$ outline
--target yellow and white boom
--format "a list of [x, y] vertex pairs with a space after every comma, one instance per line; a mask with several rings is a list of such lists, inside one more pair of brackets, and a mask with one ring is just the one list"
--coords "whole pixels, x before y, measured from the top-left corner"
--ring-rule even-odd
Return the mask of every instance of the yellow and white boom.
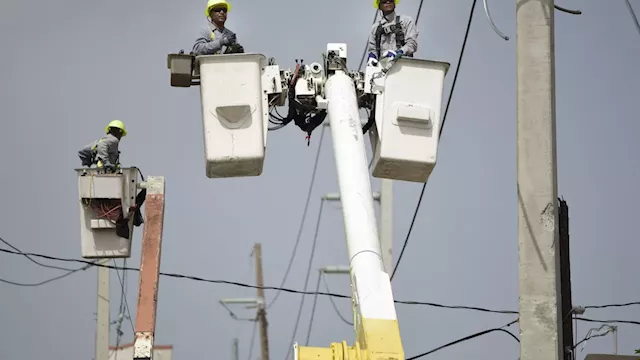
[[368, 66], [365, 72], [347, 72], [347, 45], [330, 43], [327, 48], [323, 64], [299, 65], [295, 71], [281, 69], [271, 60], [260, 54], [244, 54], [197, 56], [170, 53], [168, 64], [171, 70], [172, 86], [184, 87], [200, 85], [207, 174], [210, 178], [224, 177], [259, 176], [262, 172], [267, 136], [270, 108], [274, 105], [283, 105], [286, 99], [296, 102], [302, 108], [326, 112], [330, 120], [348, 250], [356, 342], [350, 347], [345, 341], [333, 343], [327, 348], [294, 345], [294, 360], [404, 360], [404, 354], [389, 276], [383, 266], [362, 127], [359, 112], [360, 107], [375, 108], [375, 122], [370, 131], [373, 153], [372, 173], [374, 177], [417, 182], [426, 182], [435, 165], [439, 136], [443, 81], [450, 64], [420, 59], [401, 58], [388, 67]]

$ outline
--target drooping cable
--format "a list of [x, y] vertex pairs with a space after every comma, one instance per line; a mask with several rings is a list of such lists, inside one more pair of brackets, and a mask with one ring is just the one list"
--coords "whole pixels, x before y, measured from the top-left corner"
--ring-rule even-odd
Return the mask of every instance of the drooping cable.
[[406, 360], [414, 360], [428, 355], [443, 349], [472, 339], [489, 333], [496, 332], [502, 332], [507, 334], [519, 343], [520, 341], [514, 334], [504, 328], [506, 328], [519, 321], [517, 319], [501, 327], [488, 329], [465, 337], [459, 339], [443, 345], [431, 350], [421, 354], [411, 357], [406, 358]]
[[[329, 297], [329, 299], [331, 303], [334, 310], [340, 319], [345, 323], [350, 326], [353, 326], [353, 323], [348, 320], [342, 315], [337, 306], [337, 305], [334, 300], [333, 297]], [[326, 280], [326, 276], [322, 276], [322, 279], [325, 286], [326, 291], [329, 293], [331, 292], [329, 288], [329, 286]]]
[[[363, 65], [367, 55], [367, 49], [369, 45], [369, 37], [367, 37], [366, 41], [361, 58], [361, 60], [358, 67], [358, 71], [361, 71]], [[379, 11], [380, 10], [376, 10], [374, 14], [373, 20], [371, 24], [372, 28], [375, 23], [376, 22]]]
[[315, 312], [317, 303], [319, 287], [320, 287], [321, 278], [324, 272], [320, 271], [319, 270], [317, 282], [315, 290], [314, 298], [311, 312], [309, 322], [305, 343], [305, 347], [309, 345], [312, 328], [313, 325]]
[[[235, 281], [226, 280], [208, 279], [196, 276], [174, 273], [159, 272], [159, 275], [177, 279], [182, 279], [217, 284], [223, 284], [246, 288], [254, 289], [275, 290], [294, 294], [315, 295], [319, 295], [347, 299], [351, 299], [350, 295], [339, 294], [316, 291], [304, 291], [286, 288], [270, 286], [259, 287], [255, 285], [248, 284]], [[94, 267], [101, 267], [126, 271], [132, 271], [139, 272], [140, 268], [126, 267], [119, 267], [107, 265], [80, 259], [61, 258], [37, 253], [23, 253], [0, 248], [0, 252], [13, 255], [22, 256], [28, 256], [63, 262], [71, 262], [85, 264], [85, 268]], [[401, 300], [393, 300], [398, 304], [426, 306], [451, 309], [481, 311], [481, 312], [501, 314], [518, 314], [518, 311], [508, 310], [497, 310], [472, 306], [454, 305], [447, 305], [429, 302]], [[622, 304], [592, 305], [585, 308], [621, 307], [638, 305], [640, 302], [630, 302]], [[577, 320], [596, 322], [607, 322], [606, 321], [581, 318]], [[623, 323], [640, 324], [640, 322], [617, 321]], [[608, 322], [617, 322], [610, 319]], [[69, 274], [64, 274], [61, 276], [66, 276]], [[30, 284], [26, 286], [34, 286]]]
[[628, 11], [630, 14], [635, 25], [636, 29], [640, 35], [640, 23], [629, 0], [625, 0], [627, 7]]
[[[74, 272], [82, 269], [84, 268], [78, 269], [72, 269], [54, 266], [41, 263], [29, 256], [28, 255], [24, 255], [27, 259], [36, 264], [43, 267], [48, 268], [65, 271]], [[2, 238], [0, 238], [0, 241], [11, 248], [16, 251], [24, 254], [22, 251], [15, 246], [10, 243]]]
[[[453, 96], [465, 50], [469, 35], [477, 0], [473, 0], [470, 10], [469, 16], [465, 33], [458, 60], [454, 77], [442, 121], [441, 127], [439, 133], [439, 137], [441, 137]], [[407, 234], [397, 261], [390, 278], [392, 280], [396, 273], [399, 265], [404, 253], [414, 226], [415, 222], [423, 197], [426, 187], [426, 181], [422, 188], [414, 214]]]
[[[316, 177], [321, 150], [325, 131], [325, 127], [323, 125], [321, 132], [313, 168], [309, 187], [298, 231], [293, 249], [284, 275], [279, 287], [282, 288], [285, 284], [296, 256], [297, 249], [300, 242], [311, 198]], [[267, 306], [267, 310], [276, 302], [282, 291], [278, 291], [271, 302]]]
[[256, 332], [257, 332], [258, 322], [256, 321], [253, 328], [251, 337], [250, 344], [249, 354], [247, 360], [251, 360], [252, 358], [253, 351], [255, 346]]
[[[320, 203], [314, 236], [313, 239], [312, 246], [309, 258], [307, 271], [306, 275], [303, 289], [306, 291], [311, 273], [317, 242], [321, 222], [322, 210], [323, 212], [324, 198]], [[288, 359], [294, 344], [296, 334], [298, 329], [299, 323], [304, 305], [305, 298], [305, 294], [303, 294], [300, 303], [294, 327], [288, 349], [285, 359]]]

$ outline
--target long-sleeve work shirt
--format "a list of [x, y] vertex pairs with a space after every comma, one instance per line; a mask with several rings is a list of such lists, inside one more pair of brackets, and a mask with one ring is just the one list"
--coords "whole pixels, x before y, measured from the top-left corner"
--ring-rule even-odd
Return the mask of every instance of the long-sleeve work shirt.
[[208, 55], [221, 54], [226, 50], [226, 46], [221, 45], [223, 36], [235, 35], [232, 31], [226, 28], [220, 29], [216, 27], [211, 27], [214, 29], [202, 29], [193, 47], [192, 51], [194, 55]]
[[[394, 12], [381, 18], [372, 26], [368, 42], [367, 52], [375, 54], [379, 57], [383, 55], [385, 51], [389, 50], [393, 51], [397, 50], [396, 38], [394, 32], [382, 32], [380, 42], [380, 54], [376, 54], [376, 32], [380, 23], [384, 27], [389, 27], [396, 24], [396, 13]], [[405, 44], [400, 48], [406, 56], [412, 56], [417, 51], [418, 45], [417, 39], [418, 39], [419, 32], [412, 19], [408, 16], [404, 15], [400, 15], [399, 20], [405, 39]]]

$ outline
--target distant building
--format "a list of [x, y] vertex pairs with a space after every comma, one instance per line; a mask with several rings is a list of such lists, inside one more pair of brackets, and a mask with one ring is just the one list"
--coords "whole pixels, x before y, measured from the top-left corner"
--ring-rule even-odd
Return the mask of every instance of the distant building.
[[[109, 360], [133, 360], [133, 344], [131, 343], [129, 344], [125, 344], [118, 347], [114, 346], [109, 346]], [[172, 355], [173, 345], [154, 345], [153, 354], [153, 360], [172, 360]]]

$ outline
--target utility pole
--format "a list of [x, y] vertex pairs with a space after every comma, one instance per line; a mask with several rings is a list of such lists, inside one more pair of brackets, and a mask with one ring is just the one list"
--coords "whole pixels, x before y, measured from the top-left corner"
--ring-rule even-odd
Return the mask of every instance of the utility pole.
[[266, 310], [264, 292], [263, 285], [264, 287], [263, 277], [261, 244], [257, 242], [254, 246], [254, 253], [256, 264], [256, 280], [258, 288], [257, 290], [258, 304], [258, 310], [257, 317], [260, 327], [261, 349], [261, 360], [269, 360], [269, 354], [268, 335], [267, 330], [268, 324], [266, 316]]
[[234, 338], [232, 344], [232, 360], [239, 360], [238, 338]]
[[560, 287], [559, 244], [555, 117], [554, 26], [554, 0], [518, 0], [516, 8], [517, 22], [517, 174], [519, 270], [519, 321], [521, 337], [520, 360], [560, 360], [564, 357]]
[[[110, 319], [110, 269], [106, 267], [98, 266], [97, 307], [97, 324], [96, 339], [95, 360], [109, 360], [109, 341]], [[107, 265], [110, 259], [105, 259], [100, 262], [101, 265]]]

